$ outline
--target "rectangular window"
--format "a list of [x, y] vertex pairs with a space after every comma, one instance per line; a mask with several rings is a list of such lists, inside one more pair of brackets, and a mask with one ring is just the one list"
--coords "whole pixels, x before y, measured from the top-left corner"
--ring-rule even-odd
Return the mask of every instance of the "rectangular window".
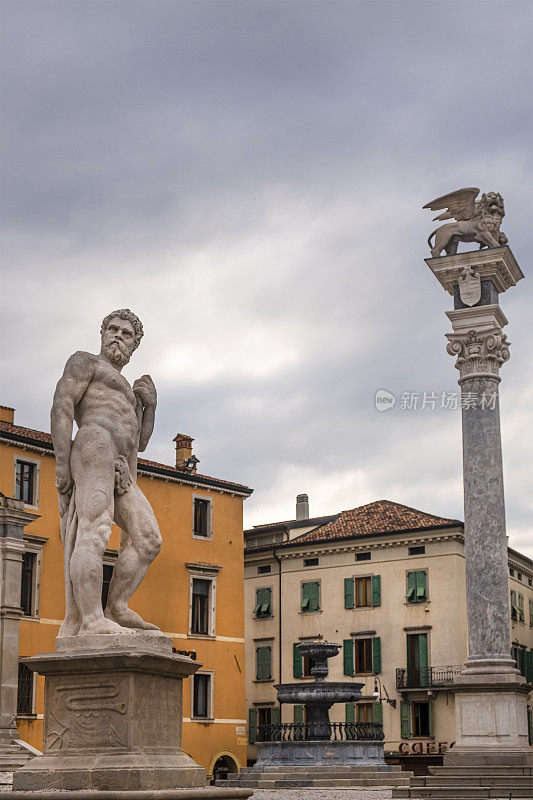
[[373, 722], [373, 703], [357, 703], [355, 707], [356, 713], [356, 722]]
[[361, 578], [355, 578], [355, 603], [356, 607], [366, 607], [372, 605], [372, 594], [371, 577], [365, 577]]
[[209, 615], [211, 587], [212, 581], [207, 579], [193, 578], [192, 585], [191, 634], [210, 635]]
[[420, 555], [425, 554], [425, 546], [413, 546], [408, 548], [408, 553], [410, 556], [413, 555]]
[[424, 737], [431, 736], [430, 709], [430, 702], [411, 702], [412, 710], [411, 730], [413, 737]]
[[372, 638], [366, 639], [356, 639], [354, 643], [355, 647], [355, 674], [368, 673], [372, 673]]
[[23, 501], [27, 505], [35, 505], [36, 494], [35, 491], [37, 464], [17, 460], [15, 468], [15, 499]]
[[271, 565], [261, 565], [263, 566], [259, 566], [257, 570], [258, 574], [267, 574], [271, 573]]
[[357, 553], [355, 557], [356, 562], [357, 561], [364, 561], [371, 560], [371, 552], [363, 552], [361, 553]]
[[211, 501], [208, 499], [199, 498], [195, 497], [193, 503], [193, 532], [194, 536], [209, 538], [211, 535]]
[[192, 716], [195, 718], [212, 718], [211, 705], [212, 683], [212, 674], [206, 674], [196, 673], [193, 677], [193, 711]]
[[18, 668], [18, 683], [17, 706], [17, 715], [33, 715], [33, 697], [34, 673], [24, 664], [19, 663]]
[[426, 570], [418, 570], [416, 571], [409, 571], [407, 574], [407, 587], [406, 598], [409, 603], [418, 603], [428, 601], [427, 580], [427, 574]]
[[256, 590], [256, 603], [254, 609], [254, 613], [257, 618], [266, 617], [272, 617], [272, 591], [271, 587], [261, 587]]
[[319, 558], [308, 558], [303, 560], [303, 563], [304, 567], [308, 567], [315, 566], [319, 565]]
[[108, 596], [109, 592], [109, 588], [111, 580], [113, 574], [114, 566], [109, 564], [103, 563], [103, 570], [102, 593], [101, 597], [102, 601], [102, 608], [105, 609], [107, 605]]
[[31, 616], [35, 614], [36, 569], [37, 559], [37, 554], [33, 552], [25, 552], [22, 556], [21, 594], [21, 607], [25, 616]]
[[313, 581], [311, 582], [304, 582], [301, 586], [301, 610], [304, 612], [309, 612], [318, 611], [320, 608], [320, 581]]
[[272, 663], [272, 648], [269, 644], [268, 646], [260, 646], [256, 648], [256, 681], [262, 681], [271, 680], [272, 676], [272, 671], [271, 667]]

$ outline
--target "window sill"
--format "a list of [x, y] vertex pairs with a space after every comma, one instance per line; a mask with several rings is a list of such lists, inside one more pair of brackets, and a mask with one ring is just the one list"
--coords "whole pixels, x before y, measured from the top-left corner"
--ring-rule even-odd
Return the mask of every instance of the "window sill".
[[16, 719], [19, 720], [28, 720], [33, 721], [37, 720], [38, 716], [37, 713], [25, 714], [18, 714], [17, 712]]
[[275, 679], [273, 678], [269, 678], [271, 679], [265, 679], [261, 680], [257, 679], [252, 680], [252, 683], [258, 684], [258, 683], [262, 684], [267, 683], [274, 683]]
[[21, 622], [23, 620], [36, 621], [40, 621], [40, 617], [39, 614], [29, 614], [31, 615], [22, 614], [21, 618]]
[[214, 718], [212, 717], [207, 718], [203, 717], [196, 717], [192, 716], [191, 718], [191, 722], [193, 722], [200, 723], [205, 725], [209, 725], [214, 723]]
[[189, 633], [188, 633], [187, 637], [188, 639], [211, 640], [215, 640], [217, 635], [211, 634]]
[[297, 612], [301, 615], [306, 615], [320, 614], [324, 612], [320, 609], [312, 611], [299, 610], [301, 611]]
[[209, 541], [213, 541], [213, 535], [208, 535], [196, 534], [192, 533], [192, 538], [198, 540]]
[[257, 615], [253, 615], [253, 619], [256, 620], [264, 620], [273, 619], [274, 617], [273, 613], [272, 614], [262, 616], [264, 615], [259, 616]]
[[417, 602], [407, 601], [407, 599], [404, 603], [405, 606], [420, 606], [425, 604], [429, 604], [431, 601], [427, 599], [426, 600], [416, 601]]

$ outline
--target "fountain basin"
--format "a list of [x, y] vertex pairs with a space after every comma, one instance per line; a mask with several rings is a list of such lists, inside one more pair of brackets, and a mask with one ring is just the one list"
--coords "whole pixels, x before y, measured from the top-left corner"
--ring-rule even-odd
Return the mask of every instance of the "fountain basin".
[[361, 690], [364, 686], [364, 683], [341, 682], [316, 682], [307, 684], [295, 683], [279, 684], [274, 687], [278, 693], [279, 703], [302, 704], [308, 707], [313, 706], [330, 706], [336, 703], [357, 702], [361, 697]]

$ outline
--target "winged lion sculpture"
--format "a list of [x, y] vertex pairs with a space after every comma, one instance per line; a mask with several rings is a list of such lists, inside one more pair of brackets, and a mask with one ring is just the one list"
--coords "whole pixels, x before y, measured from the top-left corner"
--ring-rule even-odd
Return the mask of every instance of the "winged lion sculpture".
[[[435, 211], [445, 209], [444, 213], [438, 215], [435, 220], [455, 219], [457, 221], [443, 225], [431, 233], [428, 240], [432, 256], [439, 257], [443, 249], [447, 255], [456, 255], [459, 242], [478, 242], [481, 249], [485, 247], [496, 247], [507, 244], [508, 240], [504, 233], [499, 230], [502, 220], [505, 215], [502, 195], [494, 192], [483, 193], [480, 199], [476, 200], [480, 188], [463, 188], [440, 197], [426, 204], [423, 208]], [[433, 247], [430, 239], [435, 236]]]

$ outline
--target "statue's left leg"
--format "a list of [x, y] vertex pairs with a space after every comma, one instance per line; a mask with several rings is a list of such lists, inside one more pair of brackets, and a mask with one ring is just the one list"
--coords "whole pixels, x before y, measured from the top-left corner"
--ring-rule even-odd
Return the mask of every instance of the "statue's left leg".
[[162, 541], [157, 522], [152, 509], [146, 498], [137, 485], [133, 483], [123, 495], [115, 495], [115, 521], [123, 529], [123, 537], [119, 554], [110, 585], [105, 616], [125, 627], [148, 629], [157, 629], [157, 626], [147, 622], [128, 607], [128, 602], [140, 584], [150, 563], [154, 560], [160, 550]]

